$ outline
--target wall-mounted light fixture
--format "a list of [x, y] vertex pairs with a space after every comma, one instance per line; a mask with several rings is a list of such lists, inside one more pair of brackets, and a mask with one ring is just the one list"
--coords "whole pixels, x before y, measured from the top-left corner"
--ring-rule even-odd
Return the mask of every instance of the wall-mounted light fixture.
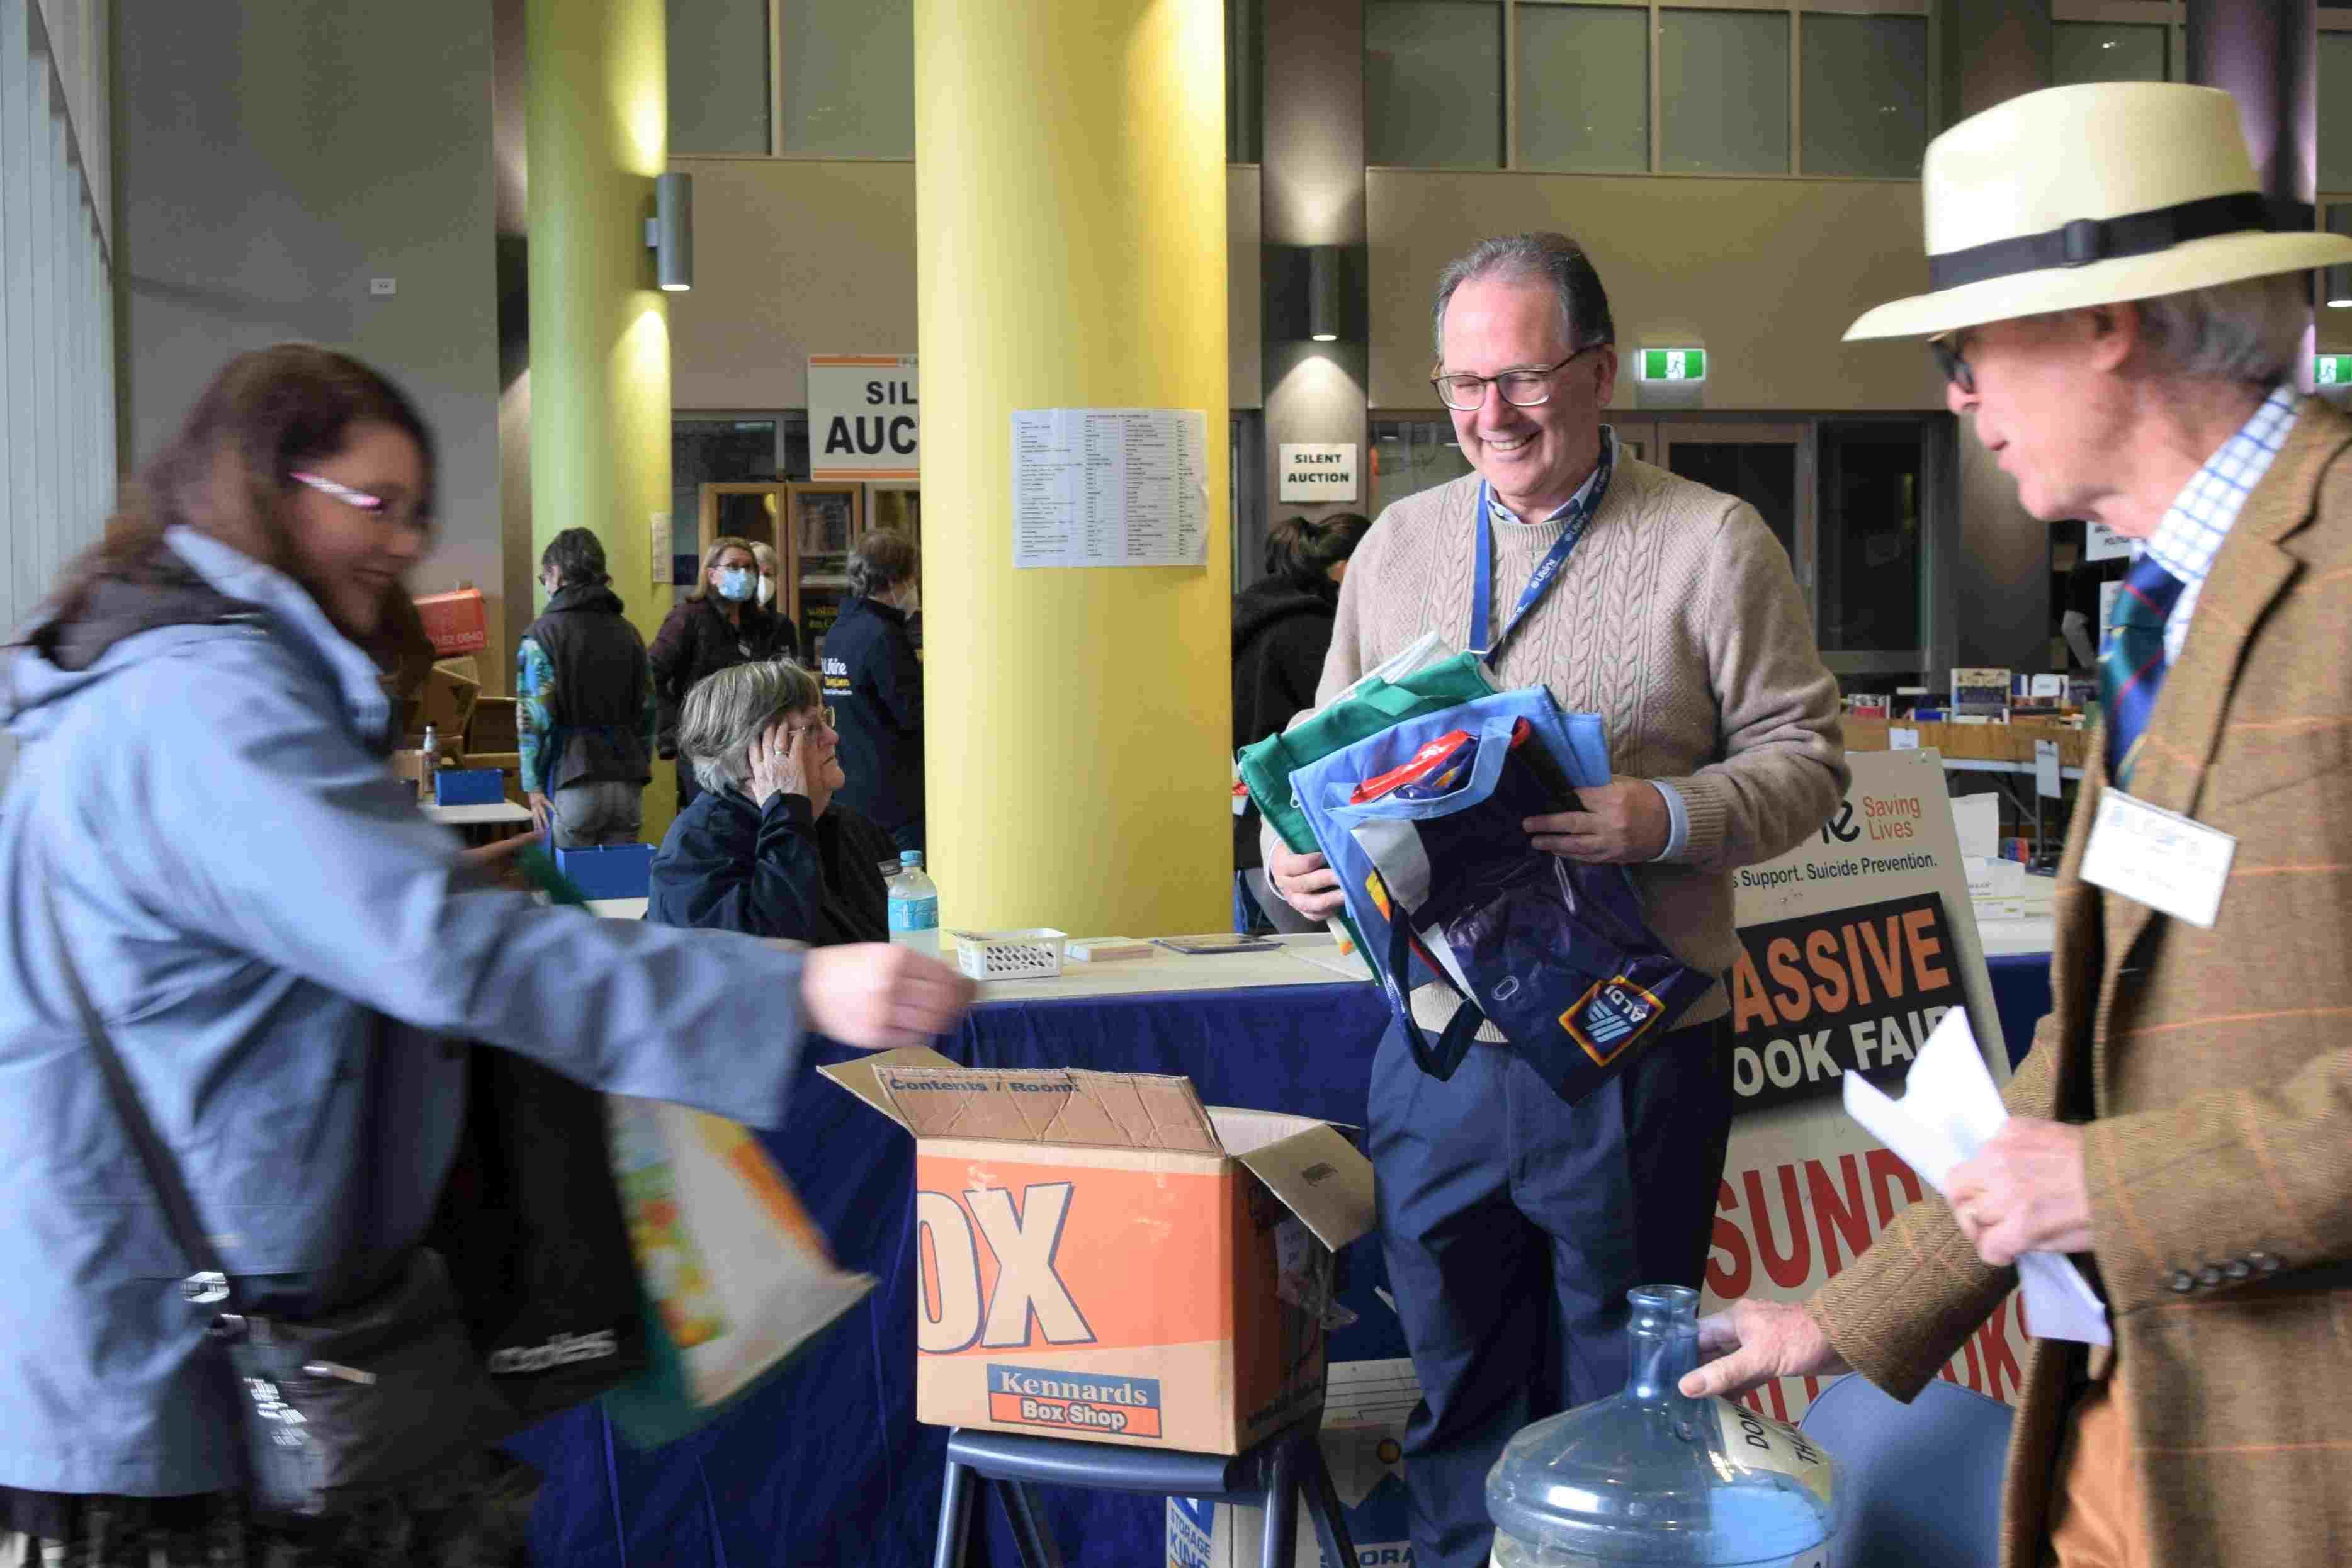
[[689, 291], [693, 283], [692, 175], [680, 172], [667, 172], [656, 177], [656, 214], [646, 220], [646, 246], [656, 253], [656, 281], [660, 289], [670, 292]]
[[1308, 336], [1315, 342], [1335, 342], [1341, 335], [1344, 318], [1342, 300], [1342, 256], [1339, 246], [1325, 246], [1310, 247], [1307, 252]]

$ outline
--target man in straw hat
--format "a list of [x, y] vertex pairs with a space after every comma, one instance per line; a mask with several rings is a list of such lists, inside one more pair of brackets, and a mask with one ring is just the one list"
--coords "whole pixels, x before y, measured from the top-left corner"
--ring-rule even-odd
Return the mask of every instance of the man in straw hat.
[[2032, 93], [1964, 121], [1929, 146], [1923, 182], [1932, 291], [1867, 313], [1848, 338], [1927, 336], [1948, 378], [1948, 396], [2042, 518], [2092, 517], [2136, 542], [2101, 654], [2103, 730], [2059, 874], [2053, 1009], [2005, 1095], [2013, 1116], [1983, 1149], [1804, 1306], [1744, 1301], [1702, 1326], [1704, 1366], [1684, 1380], [1687, 1393], [1736, 1393], [1769, 1377], [1859, 1369], [1898, 1398], [1911, 1398], [2016, 1283], [2012, 1260], [2027, 1250], [2082, 1254], [2112, 1318], [2113, 1350], [2041, 1340], [2030, 1362], [2009, 1461], [2004, 1562], [2016, 1565], [2339, 1562], [2352, 1546], [2352, 420], [2293, 392], [2313, 268], [2352, 258], [2352, 240], [2269, 228], [2231, 97], [2204, 88], [2124, 83]]

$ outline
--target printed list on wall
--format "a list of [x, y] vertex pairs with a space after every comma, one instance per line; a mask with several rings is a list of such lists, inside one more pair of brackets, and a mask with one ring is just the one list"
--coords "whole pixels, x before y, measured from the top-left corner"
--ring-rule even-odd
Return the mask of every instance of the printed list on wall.
[[1016, 410], [1013, 428], [1015, 568], [1189, 566], [1205, 565], [1208, 515], [1205, 413], [1196, 410], [1118, 409]]

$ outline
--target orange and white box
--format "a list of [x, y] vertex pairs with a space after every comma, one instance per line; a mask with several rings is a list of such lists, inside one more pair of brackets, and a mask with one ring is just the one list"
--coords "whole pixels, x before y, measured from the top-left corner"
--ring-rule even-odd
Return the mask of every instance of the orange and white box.
[[967, 1070], [920, 1049], [893, 1051], [820, 1071], [914, 1135], [920, 1299], [917, 1301], [917, 1417], [927, 1423], [1232, 1455], [1320, 1410], [1324, 1392], [1325, 1324], [1334, 1253], [1374, 1225], [1372, 1168], [1329, 1124], [1280, 1113], [1203, 1108], [1186, 1078], [1061, 1070]]

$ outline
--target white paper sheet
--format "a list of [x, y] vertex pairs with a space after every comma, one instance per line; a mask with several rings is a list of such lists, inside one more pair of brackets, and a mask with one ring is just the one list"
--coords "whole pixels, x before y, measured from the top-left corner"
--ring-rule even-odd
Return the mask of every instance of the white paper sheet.
[[[1907, 1073], [1903, 1100], [1891, 1099], [1856, 1073], [1844, 1075], [1843, 1092], [1847, 1112], [1941, 1194], [1954, 1168], [1972, 1156], [2008, 1119], [1964, 1009], [1954, 1008], [1930, 1035]], [[2110, 1345], [2113, 1337], [2104, 1305], [2069, 1259], [2057, 1253], [2027, 1253], [2017, 1260], [2028, 1324], [2035, 1337]]]
[[1016, 568], [1201, 565], [1205, 562], [1208, 519], [1206, 415], [1199, 410], [1115, 409], [1017, 410], [1013, 416], [1014, 561]]

